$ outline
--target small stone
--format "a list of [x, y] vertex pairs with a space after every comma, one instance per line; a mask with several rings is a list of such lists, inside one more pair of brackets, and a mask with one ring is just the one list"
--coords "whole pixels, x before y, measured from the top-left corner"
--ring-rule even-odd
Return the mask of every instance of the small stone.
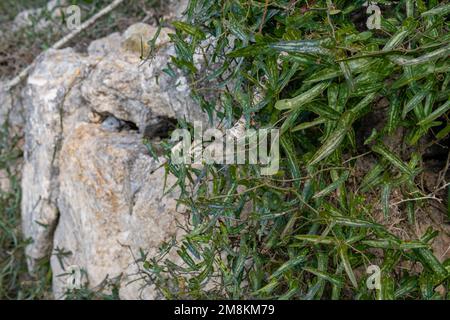
[[102, 128], [104, 129], [112, 132], [117, 131], [115, 132], [120, 131], [123, 126], [123, 122], [120, 120], [112, 116], [108, 116], [102, 123]]

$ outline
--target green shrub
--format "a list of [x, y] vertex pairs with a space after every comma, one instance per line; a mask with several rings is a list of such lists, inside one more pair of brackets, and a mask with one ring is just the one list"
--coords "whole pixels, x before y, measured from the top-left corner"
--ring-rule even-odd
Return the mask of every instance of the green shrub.
[[[436, 186], [436, 195], [427, 193], [419, 181], [426, 167], [424, 154], [431, 146], [448, 143], [449, 125], [450, 38], [448, 16], [450, 5], [445, 1], [378, 1], [382, 9], [381, 30], [367, 30], [365, 1], [295, 1], [191, 0], [183, 22], [175, 23], [176, 32], [171, 36], [177, 50], [166, 73], [181, 70], [190, 80], [193, 98], [211, 118], [216, 117], [224, 128], [231, 128], [242, 116], [248, 128], [280, 128], [281, 157], [279, 174], [261, 177], [258, 165], [177, 165], [167, 162], [168, 173], [175, 175], [181, 194], [179, 203], [187, 208], [189, 217], [186, 237], [174, 246], [184, 263], [180, 265], [165, 259], [166, 252], [174, 244], [166, 244], [159, 257], [147, 259], [144, 270], [167, 298], [203, 298], [348, 299], [441, 299], [446, 297], [449, 280], [449, 261], [441, 263], [433, 253], [430, 244], [439, 233], [430, 229], [424, 235], [402, 237], [386, 223], [394, 210], [407, 225], [414, 226], [419, 212], [426, 215], [438, 193], [448, 189], [445, 179]], [[369, 290], [366, 285], [367, 269], [371, 264], [381, 267], [381, 290]], [[200, 52], [206, 60], [201, 68], [193, 57]], [[173, 145], [167, 141], [166, 148], [168, 156]], [[398, 143], [390, 143], [400, 132]]]

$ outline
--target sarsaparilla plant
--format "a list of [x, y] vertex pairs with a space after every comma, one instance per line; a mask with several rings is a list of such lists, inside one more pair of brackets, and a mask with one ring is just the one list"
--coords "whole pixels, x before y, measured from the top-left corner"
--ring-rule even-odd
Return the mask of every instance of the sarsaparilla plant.
[[[163, 246], [159, 257], [146, 257], [143, 270], [166, 298], [287, 299], [447, 299], [450, 267], [448, 233], [448, 154], [450, 95], [450, 38], [448, 17], [450, 6], [447, 1], [378, 1], [380, 29], [366, 27], [369, 16], [366, 1], [212, 0], [190, 0], [184, 20], [174, 24], [175, 30], [171, 37], [177, 51], [165, 72], [174, 76], [177, 69], [189, 78], [193, 100], [226, 130], [242, 118], [247, 128], [278, 128], [280, 132], [280, 170], [274, 176], [262, 176], [257, 164], [176, 165], [167, 161], [167, 173], [175, 176], [180, 192], [179, 204], [186, 208], [189, 222], [183, 239]], [[178, 264], [165, 258], [169, 249], [176, 250], [183, 263]], [[440, 217], [440, 222], [421, 228], [430, 217]], [[174, 142], [165, 141], [168, 158]], [[437, 252], [437, 240], [448, 249]], [[431, 175], [432, 186], [423, 182]], [[201, 66], [198, 61], [199, 54], [205, 60]]]

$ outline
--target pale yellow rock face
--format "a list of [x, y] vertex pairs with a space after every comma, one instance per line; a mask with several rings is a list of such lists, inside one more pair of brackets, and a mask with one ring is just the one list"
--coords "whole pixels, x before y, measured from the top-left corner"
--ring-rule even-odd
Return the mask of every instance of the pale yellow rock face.
[[[132, 275], [137, 272], [140, 265], [134, 264], [133, 256], [138, 257], [141, 248], [153, 256], [157, 255], [157, 249], [163, 241], [169, 241], [177, 236], [176, 220], [183, 220], [182, 214], [176, 212], [175, 193], [164, 195], [164, 168], [160, 168], [161, 163], [156, 161], [147, 154], [138, 134], [104, 131], [99, 124], [81, 124], [65, 139], [61, 150], [59, 183], [60, 191], [58, 206], [61, 213], [53, 241], [53, 246], [72, 252], [71, 256], [63, 259], [65, 266], [78, 266], [87, 272], [89, 283], [94, 287], [101, 283], [107, 275], [112, 278], [122, 275], [121, 297], [126, 299], [157, 298], [156, 293], [149, 287], [142, 292], [138, 289], [143, 285], [143, 281], [137, 282], [130, 287], [125, 284], [139, 277]], [[55, 277], [54, 290], [56, 297], [62, 296], [68, 277]], [[52, 270], [57, 274], [64, 273], [56, 256], [52, 256]], [[167, 183], [171, 186], [174, 182], [174, 177], [169, 177]]]
[[[36, 66], [36, 70], [30, 76], [24, 91], [24, 110], [26, 120], [25, 131], [24, 160], [21, 185], [22, 189], [22, 202], [21, 206], [22, 222], [22, 228], [25, 236], [33, 239], [33, 243], [26, 247], [26, 252], [29, 257], [29, 267], [33, 270], [35, 261], [49, 254], [52, 249], [51, 237], [58, 218], [58, 209], [56, 205], [59, 190], [57, 184], [58, 162], [58, 154], [63, 135], [64, 122], [75, 122], [72, 116], [63, 117], [66, 103], [78, 101], [79, 92], [76, 80], [83, 76], [90, 67], [84, 59], [70, 49], [66, 49], [58, 51], [52, 51]], [[79, 107], [71, 114], [75, 115], [79, 112], [86, 112], [84, 107]]]
[[[147, 58], [150, 52], [150, 47], [149, 42], [153, 40], [158, 28], [142, 23], [138, 23], [133, 25], [125, 32], [123, 36], [125, 40], [123, 41], [122, 46], [123, 49], [129, 51], [142, 55], [143, 58]], [[160, 48], [168, 45], [170, 40], [169, 36], [170, 30], [166, 28], [162, 28], [155, 42], [155, 47]]]
[[138, 53], [128, 48], [139, 37], [153, 37], [156, 28], [141, 23], [131, 27], [123, 35], [116, 33], [91, 43], [87, 54], [78, 53], [70, 49], [50, 50], [40, 57], [24, 89], [25, 137], [22, 185], [22, 227], [25, 237], [34, 239], [26, 249], [29, 259], [29, 267], [32, 272], [38, 259], [50, 256], [53, 275], [53, 288], [56, 298], [62, 298], [67, 288], [67, 271], [74, 268], [82, 269], [91, 288], [96, 288], [106, 277], [110, 279], [121, 275], [120, 294], [121, 299], [160, 298], [151, 284], [142, 289], [145, 280], [129, 283], [140, 276], [136, 259], [140, 258], [140, 250], [148, 254], [148, 259], [157, 256], [160, 245], [179, 235], [175, 224], [185, 224], [183, 213], [176, 210], [176, 188], [171, 194], [164, 194], [165, 183], [171, 187], [174, 183], [173, 177], [165, 177], [164, 167], [149, 155], [142, 141], [145, 130], [158, 123], [162, 117], [204, 121], [204, 117], [190, 97], [189, 86], [179, 86], [187, 80], [181, 75], [172, 79], [162, 72], [175, 48], [164, 43], [169, 30], [161, 30], [161, 45], [152, 62], [143, 65]]

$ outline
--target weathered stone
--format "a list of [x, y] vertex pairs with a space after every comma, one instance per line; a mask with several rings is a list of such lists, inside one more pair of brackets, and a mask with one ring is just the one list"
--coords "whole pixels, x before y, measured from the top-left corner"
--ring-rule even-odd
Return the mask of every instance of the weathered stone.
[[[122, 298], [138, 298], [141, 293], [137, 288], [142, 286], [143, 282], [137, 282], [131, 289], [126, 286], [138, 268], [133, 262], [133, 257], [138, 256], [140, 247], [151, 255], [155, 255], [160, 244], [176, 235], [176, 217], [180, 218], [175, 209], [176, 205], [173, 194], [164, 196], [163, 184], [164, 178], [164, 168], [160, 168], [161, 163], [150, 157], [142, 144], [140, 135], [132, 132], [113, 132], [103, 129], [99, 124], [81, 124], [65, 139], [61, 151], [59, 173], [60, 193], [57, 204], [61, 214], [53, 241], [53, 246], [73, 254], [63, 259], [63, 266], [77, 265], [87, 272], [89, 283], [94, 287], [101, 283], [106, 276], [113, 278], [123, 273], [121, 293]], [[53, 285], [55, 294], [58, 298], [64, 293], [67, 277], [57, 277]], [[56, 275], [64, 273], [57, 255], [52, 256], [52, 269]], [[155, 294], [148, 288], [142, 294], [147, 298], [155, 298]], [[173, 184], [173, 178], [169, 178], [168, 185]]]
[[[149, 41], [153, 40], [154, 35], [156, 34], [157, 28], [144, 23], [136, 23], [128, 28], [123, 35], [124, 40], [121, 46], [126, 50], [141, 54], [145, 58], [148, 56], [150, 47], [149, 46]], [[159, 33], [158, 37], [156, 39], [155, 44], [156, 48], [160, 48], [169, 44], [170, 39], [168, 34], [170, 30], [166, 28], [162, 28]]]
[[[199, 114], [193, 111], [192, 103], [189, 97], [190, 91], [188, 85], [179, 85], [187, 82], [183, 75], [174, 80], [162, 71], [169, 61], [170, 55], [174, 54], [173, 46], [168, 45], [168, 29], [162, 29], [157, 42], [157, 52], [153, 58], [144, 64], [140, 58], [141, 52], [137, 49], [141, 44], [150, 41], [158, 28], [140, 23], [131, 27], [124, 33], [121, 50], [114, 50], [109, 53], [106, 52], [114, 48], [110, 43], [116, 39], [109, 39], [103, 45], [106, 49], [104, 53], [106, 57], [100, 60], [89, 77], [82, 84], [82, 94], [96, 112], [104, 114], [112, 114], [121, 119], [135, 123], [142, 132], [152, 118], [163, 115], [174, 118], [186, 118], [189, 122], [199, 118]], [[95, 49], [90, 48], [90, 52]]]
[[117, 52], [121, 47], [122, 36], [118, 33], [112, 33], [106, 37], [92, 41], [88, 47], [88, 52], [89, 56], [93, 57], [97, 56], [99, 57], [103, 57], [112, 52]]
[[72, 89], [76, 83], [87, 72], [87, 66], [84, 59], [70, 49], [59, 50], [51, 50], [45, 54], [28, 80], [25, 95], [26, 119], [23, 174], [22, 181], [22, 224], [25, 235], [33, 239], [33, 244], [28, 246], [26, 251], [30, 258], [30, 266], [33, 267], [34, 261], [50, 253], [51, 249], [51, 238], [58, 216], [58, 209], [56, 205], [56, 200], [58, 196], [58, 153], [61, 145], [64, 123], [64, 111], [63, 107], [67, 102], [68, 96], [73, 94]]
[[167, 1], [168, 5], [168, 14], [165, 19], [180, 19], [182, 16], [188, 5], [189, 1], [190, 0], [169, 0]]
[[[143, 134], [152, 131], [150, 126], [158, 126], [161, 119], [185, 118], [191, 121], [204, 119], [189, 96], [189, 86], [176, 86], [187, 81], [180, 75], [177, 79], [168, 76], [161, 72], [174, 50], [166, 41], [169, 30], [163, 29], [152, 61], [143, 64], [135, 47], [137, 39], [153, 37], [156, 28], [141, 24], [130, 27], [123, 35], [115, 34], [93, 42], [85, 56], [70, 49], [51, 50], [42, 55], [31, 74], [24, 90], [24, 107], [26, 115], [25, 152], [22, 185], [23, 190], [22, 207], [23, 229], [25, 236], [34, 240], [25, 250], [30, 257], [29, 266], [32, 271], [36, 260], [52, 254], [51, 264], [54, 277], [53, 287], [57, 299], [62, 296], [66, 288], [67, 276], [62, 276], [73, 264], [86, 271], [89, 286], [96, 287], [106, 277], [115, 277], [121, 274], [120, 298], [156, 298], [156, 292], [148, 284], [142, 292], [142, 280], [127, 285], [139, 269], [134, 257], [138, 256], [141, 249], [151, 257], [156, 254], [161, 243], [177, 236], [175, 222], [183, 217], [176, 210], [176, 193], [164, 195], [164, 185], [171, 186], [174, 182], [172, 177], [165, 177], [164, 168], [148, 154], [142, 142]], [[67, 257], [60, 253], [71, 251]]]

